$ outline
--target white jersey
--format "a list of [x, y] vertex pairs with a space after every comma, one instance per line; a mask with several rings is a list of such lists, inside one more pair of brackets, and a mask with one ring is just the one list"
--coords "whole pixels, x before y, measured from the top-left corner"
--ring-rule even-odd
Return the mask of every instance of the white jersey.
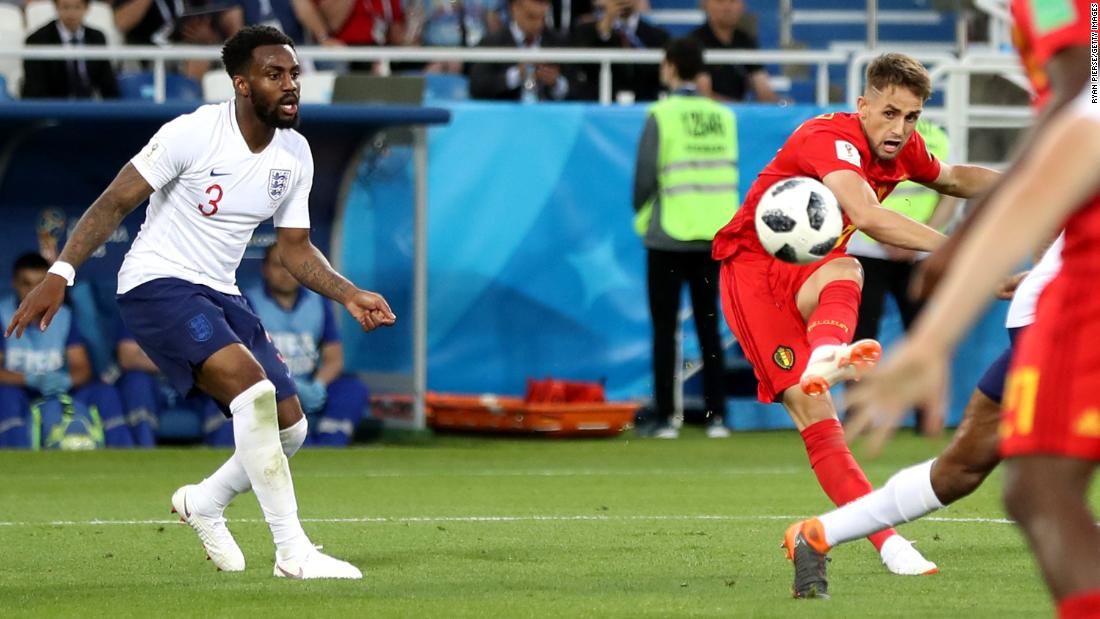
[[[1042, 291], [1061, 269], [1065, 233], [1063, 231], [1046, 251], [1037, 264], [1020, 285], [1015, 293], [1006, 318], [1006, 327], [1013, 328], [1028, 326], [1034, 321], [1037, 302]], [[1081, 92], [1071, 104], [1071, 111], [1100, 124], [1100, 104], [1093, 103], [1090, 85], [1086, 84]]]
[[276, 228], [310, 228], [308, 202], [314, 170], [311, 152], [305, 138], [292, 129], [278, 129], [262, 153], [251, 153], [236, 122], [234, 101], [200, 107], [165, 124], [130, 162], [155, 191], [150, 198], [145, 221], [124, 260], [118, 276], [118, 294], [122, 294], [148, 281], [171, 277], [206, 286], [227, 294], [240, 295], [235, 275], [252, 234], [259, 224], [273, 217]]
[[1059, 235], [1016, 289], [1009, 308], [1006, 320], [1006, 328], [1016, 328], [1028, 326], [1034, 322], [1037, 303], [1040, 295], [1047, 285], [1058, 273], [1061, 267], [1061, 256], [1064, 243], [1064, 232]]

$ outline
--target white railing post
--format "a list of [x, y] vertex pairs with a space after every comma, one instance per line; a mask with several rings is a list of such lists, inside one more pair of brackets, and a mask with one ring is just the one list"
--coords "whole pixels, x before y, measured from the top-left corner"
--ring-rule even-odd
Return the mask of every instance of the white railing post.
[[154, 62], [154, 103], [164, 103], [166, 100], [166, 60], [163, 58], [157, 58]]
[[873, 49], [877, 48], [878, 38], [878, 7], [877, 0], [866, 0], [866, 12], [867, 16], [866, 33], [866, 41], [868, 49]]
[[612, 80], [611, 63], [607, 59], [600, 62], [599, 81], [599, 103], [606, 106], [612, 104]]
[[827, 61], [822, 61], [817, 64], [815, 90], [815, 98], [817, 106], [828, 106], [830, 95], [829, 91], [830, 87], [828, 65]]

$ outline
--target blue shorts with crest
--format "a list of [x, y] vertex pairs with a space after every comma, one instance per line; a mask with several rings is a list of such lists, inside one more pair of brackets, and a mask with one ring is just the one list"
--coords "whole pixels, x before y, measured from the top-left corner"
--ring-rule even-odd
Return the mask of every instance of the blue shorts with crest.
[[247, 299], [243, 296], [226, 294], [205, 286], [174, 278], [161, 278], [144, 283], [117, 297], [122, 320], [136, 341], [180, 394], [188, 397], [195, 387], [194, 371], [212, 354], [230, 344], [239, 343], [246, 347], [261, 365], [267, 377], [276, 386], [276, 397], [279, 402], [298, 393], [288, 369]]

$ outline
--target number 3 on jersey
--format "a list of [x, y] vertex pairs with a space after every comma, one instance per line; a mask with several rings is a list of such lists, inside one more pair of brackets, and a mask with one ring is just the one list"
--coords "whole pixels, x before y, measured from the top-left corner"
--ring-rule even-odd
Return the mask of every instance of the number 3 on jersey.
[[200, 212], [204, 217], [208, 217], [212, 216], [218, 212], [218, 204], [223, 196], [223, 190], [219, 184], [213, 184], [207, 188], [205, 193], [209, 196], [211, 196], [205, 204], [199, 204], [198, 208]]

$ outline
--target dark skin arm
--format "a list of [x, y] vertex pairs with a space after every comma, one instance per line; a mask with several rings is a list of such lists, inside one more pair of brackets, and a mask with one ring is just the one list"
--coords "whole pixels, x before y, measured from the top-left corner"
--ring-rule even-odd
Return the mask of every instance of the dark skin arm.
[[[153, 193], [153, 189], [131, 164], [127, 163], [99, 198], [85, 211], [65, 245], [58, 259], [77, 268], [116, 230], [126, 216], [146, 200]], [[41, 330], [45, 331], [63, 302], [66, 285], [64, 278], [55, 274], [48, 274], [46, 278], [27, 295], [13, 316], [5, 332], [5, 337], [11, 336], [13, 332], [20, 338], [28, 325], [37, 319]]]
[[[1016, 149], [1018, 153], [1032, 150], [1051, 118], [1077, 95], [1089, 80], [1090, 70], [1089, 49], [1083, 45], [1063, 49], [1049, 60], [1045, 67], [1052, 89], [1052, 98], [1026, 137]], [[968, 236], [973, 222], [1003, 185], [1004, 179], [1008, 179], [1018, 173], [1020, 158], [1014, 157], [1013, 163], [1005, 172], [997, 183], [984, 195], [975, 200], [971, 206], [969, 215], [945, 243], [918, 266], [911, 283], [910, 294], [913, 298], [924, 299], [931, 295], [957, 252], [957, 248]]]
[[91, 381], [92, 377], [92, 370], [90, 361], [86, 349], [81, 345], [73, 345], [66, 348], [66, 356], [73, 387], [79, 387]]
[[341, 342], [330, 342], [325, 344], [321, 348], [321, 359], [320, 364], [314, 375], [314, 379], [327, 386], [339, 378], [343, 372], [344, 362], [344, 358], [342, 346]]
[[301, 284], [314, 291], [342, 304], [366, 332], [381, 326], [388, 326], [395, 323], [396, 317], [383, 297], [376, 293], [360, 289], [334, 270], [326, 258], [310, 241], [308, 228], [277, 228], [278, 255], [284, 265]]

